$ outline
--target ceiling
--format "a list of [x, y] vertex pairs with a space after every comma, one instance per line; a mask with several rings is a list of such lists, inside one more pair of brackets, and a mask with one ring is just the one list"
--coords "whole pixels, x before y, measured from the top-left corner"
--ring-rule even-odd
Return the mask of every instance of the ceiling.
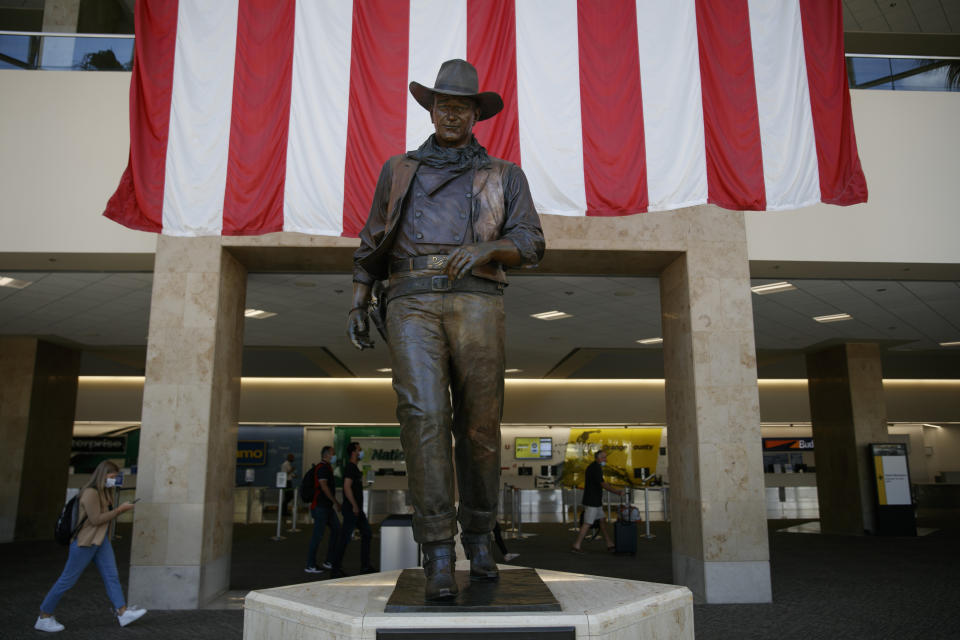
[[960, 28], [960, 3], [956, 0], [843, 0], [844, 31], [890, 32], [905, 33], [953, 33]]
[[[752, 297], [760, 377], [805, 377], [804, 352], [843, 341], [870, 341], [882, 344], [886, 377], [960, 378], [960, 347], [941, 347], [938, 343], [960, 340], [960, 281], [792, 280], [796, 290]], [[623, 378], [663, 377], [661, 345], [639, 345], [636, 340], [661, 336], [658, 282], [655, 278], [595, 276], [513, 275], [505, 298], [508, 317], [507, 368], [522, 370], [509, 374], [516, 377]], [[0, 287], [0, 335], [32, 335], [84, 350], [83, 374], [143, 374], [152, 282], [152, 273], [19, 272], [2, 274], [33, 283], [22, 289]], [[385, 376], [376, 370], [389, 367], [388, 354], [379, 338], [377, 348], [359, 353], [345, 338], [345, 316], [350, 304], [351, 278], [348, 274], [285, 273], [250, 273], [245, 307], [275, 312], [273, 318], [245, 320], [244, 376]], [[852, 315], [853, 320], [824, 324], [813, 321], [812, 317], [843, 312]], [[552, 310], [567, 312], [570, 318], [548, 321], [533, 319], [531, 314]], [[754, 279], [754, 286], [774, 280]]]

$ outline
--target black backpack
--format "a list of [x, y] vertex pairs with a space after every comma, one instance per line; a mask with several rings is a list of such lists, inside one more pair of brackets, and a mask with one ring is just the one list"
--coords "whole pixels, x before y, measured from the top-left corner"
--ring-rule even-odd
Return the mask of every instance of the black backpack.
[[312, 503], [315, 494], [316, 486], [316, 469], [317, 465], [313, 464], [310, 468], [304, 475], [301, 481], [299, 489], [300, 498], [306, 503]]
[[75, 524], [77, 520], [79, 505], [78, 494], [71, 498], [66, 504], [57, 520], [54, 531], [54, 537], [57, 542], [62, 545], [69, 545], [80, 529], [86, 520], [86, 515], [79, 523]]

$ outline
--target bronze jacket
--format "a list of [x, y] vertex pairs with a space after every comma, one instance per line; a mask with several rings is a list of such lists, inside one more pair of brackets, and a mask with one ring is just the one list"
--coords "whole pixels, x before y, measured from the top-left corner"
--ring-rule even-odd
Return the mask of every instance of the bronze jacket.
[[[543, 256], [545, 244], [538, 214], [535, 209], [525, 176], [518, 166], [510, 162], [490, 157], [490, 164], [476, 169], [474, 177], [471, 219], [474, 241], [483, 242], [506, 238], [514, 242], [520, 252], [523, 265], [536, 265]], [[375, 281], [387, 279], [392, 244], [408, 200], [408, 193], [420, 162], [405, 154], [392, 157], [384, 164], [379, 177], [368, 219], [360, 235], [361, 244], [354, 254], [354, 281], [370, 285]], [[473, 275], [506, 283], [504, 267], [498, 263], [488, 263], [472, 270]]]

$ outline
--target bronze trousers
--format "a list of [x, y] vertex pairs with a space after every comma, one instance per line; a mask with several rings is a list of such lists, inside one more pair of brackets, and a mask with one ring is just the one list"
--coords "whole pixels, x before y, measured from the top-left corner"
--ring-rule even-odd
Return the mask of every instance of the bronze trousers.
[[[483, 533], [492, 531], [497, 515], [500, 463], [500, 423], [503, 407], [505, 338], [503, 296], [478, 293], [449, 292], [408, 295], [390, 300], [387, 310], [387, 323], [393, 370], [393, 386], [398, 397], [397, 416], [399, 420], [409, 488], [414, 509], [413, 530], [416, 541], [425, 544], [455, 537], [458, 518], [464, 533]], [[459, 493], [459, 514], [455, 508], [454, 472]]]

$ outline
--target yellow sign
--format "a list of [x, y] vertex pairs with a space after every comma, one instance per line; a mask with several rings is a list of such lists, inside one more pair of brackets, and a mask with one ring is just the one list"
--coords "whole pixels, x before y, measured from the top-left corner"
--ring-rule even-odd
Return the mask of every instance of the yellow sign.
[[566, 451], [564, 468], [560, 483], [566, 486], [583, 486], [585, 469], [594, 459], [595, 452], [603, 448], [607, 453], [607, 464], [604, 470], [604, 481], [621, 486], [639, 486], [643, 484], [635, 469], [648, 468], [648, 475], [655, 475], [663, 428], [614, 428], [592, 429], [571, 429]]

